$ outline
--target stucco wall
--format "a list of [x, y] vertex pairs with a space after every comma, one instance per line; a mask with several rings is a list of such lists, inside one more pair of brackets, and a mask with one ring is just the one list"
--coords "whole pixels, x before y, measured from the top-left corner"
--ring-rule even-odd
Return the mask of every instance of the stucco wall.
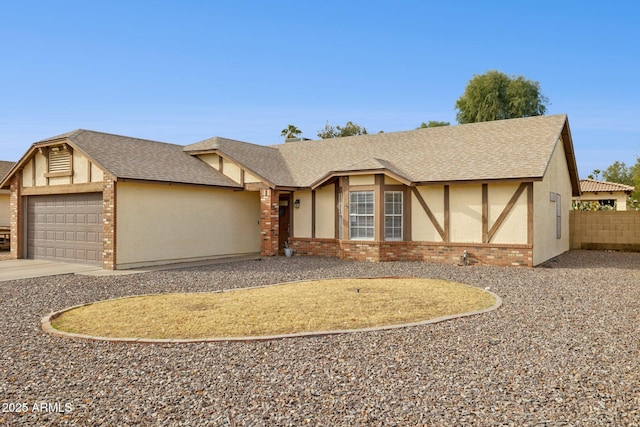
[[373, 175], [353, 175], [349, 177], [349, 186], [369, 185], [373, 185], [375, 182], [375, 176]]
[[4, 227], [8, 228], [10, 225], [10, 190], [0, 190], [0, 227]]
[[[569, 214], [571, 206], [572, 191], [570, 177], [562, 142], [559, 138], [545, 175], [543, 181], [534, 183], [534, 235], [533, 264], [537, 265], [568, 250], [570, 245]], [[556, 237], [556, 202], [551, 200], [550, 193], [555, 193], [561, 195], [561, 239]]]
[[316, 190], [316, 228], [315, 230], [317, 238], [335, 238], [335, 217], [337, 209], [336, 207], [335, 192], [335, 185], [332, 184]]
[[222, 170], [223, 174], [230, 178], [236, 182], [241, 183], [241, 168], [237, 165], [229, 160], [223, 159], [223, 168]]
[[469, 242], [482, 243], [482, 186], [479, 184], [461, 185], [450, 186], [450, 240], [453, 242]]
[[259, 236], [260, 202], [258, 192], [243, 192], [192, 186], [120, 182], [117, 186], [117, 247], [116, 256], [117, 268], [125, 268], [260, 252]]
[[291, 205], [291, 212], [293, 215], [293, 237], [303, 237], [307, 238], [312, 236], [312, 190], [294, 191], [292, 201], [300, 200], [300, 206], [298, 209]]
[[[436, 229], [423, 209], [415, 195], [411, 192], [411, 226], [412, 228], [411, 232], [412, 240], [417, 241], [441, 242], [442, 239]], [[417, 187], [418, 191], [439, 223], [440, 227], [444, 227], [444, 186], [439, 185], [435, 186], [425, 186]]]
[[[528, 219], [527, 214], [527, 193], [525, 190], [520, 196], [501, 226], [496, 232], [490, 243], [519, 244], [527, 244]], [[488, 217], [489, 215], [488, 228], [492, 227], [518, 188], [520, 184], [488, 184]]]

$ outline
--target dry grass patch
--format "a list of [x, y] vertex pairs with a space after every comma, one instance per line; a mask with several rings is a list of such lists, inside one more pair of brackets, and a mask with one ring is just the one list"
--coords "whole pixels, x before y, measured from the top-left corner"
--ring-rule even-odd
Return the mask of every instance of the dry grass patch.
[[259, 336], [319, 331], [344, 330], [417, 322], [454, 314], [484, 309], [495, 305], [495, 298], [484, 290], [453, 282], [419, 278], [377, 278], [373, 279], [335, 279], [293, 283], [241, 290], [207, 293], [146, 295], [99, 302], [66, 311], [52, 321], [52, 326], [58, 330], [95, 336], [112, 337], [190, 339], [224, 337]]

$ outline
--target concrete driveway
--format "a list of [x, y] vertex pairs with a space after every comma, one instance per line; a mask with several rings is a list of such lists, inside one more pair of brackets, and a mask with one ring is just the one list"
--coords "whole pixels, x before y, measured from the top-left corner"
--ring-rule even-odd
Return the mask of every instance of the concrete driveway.
[[6, 260], [0, 262], [0, 281], [12, 280], [37, 277], [65, 274], [83, 273], [101, 270], [99, 266], [83, 264], [64, 263], [60, 262], [43, 260], [22, 259], [16, 260]]

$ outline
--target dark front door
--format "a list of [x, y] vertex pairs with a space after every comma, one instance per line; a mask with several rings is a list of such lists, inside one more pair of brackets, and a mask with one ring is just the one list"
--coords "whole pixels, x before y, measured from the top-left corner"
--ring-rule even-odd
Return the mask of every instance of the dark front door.
[[288, 240], [290, 231], [290, 215], [291, 195], [279, 195], [279, 236], [278, 255], [284, 255], [284, 243]]

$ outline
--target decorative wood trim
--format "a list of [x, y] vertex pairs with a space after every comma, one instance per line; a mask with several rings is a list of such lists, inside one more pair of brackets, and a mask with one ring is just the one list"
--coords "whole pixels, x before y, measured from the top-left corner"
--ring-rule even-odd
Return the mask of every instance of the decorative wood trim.
[[45, 172], [44, 175], [47, 178], [51, 178], [64, 177], [73, 176], [73, 171], [69, 170], [71, 171], [51, 172]]
[[92, 162], [87, 157], [87, 182], [92, 182]]
[[412, 228], [412, 223], [411, 221], [412, 215], [411, 206], [412, 208], [411, 199], [411, 194], [409, 188], [405, 186], [403, 193], [403, 241], [412, 241], [412, 236], [411, 232]]
[[[343, 199], [343, 203], [342, 210], [343, 208], [342, 216], [343, 220], [341, 226], [343, 227], [342, 234], [342, 240], [350, 240], [349, 225], [349, 195], [350, 189], [349, 178], [345, 176], [342, 183]], [[347, 214], [343, 213], [347, 211]]]
[[374, 201], [374, 241], [383, 241], [384, 239], [384, 175], [380, 174], [376, 174], [374, 177]]
[[71, 184], [61, 185], [54, 185], [34, 187], [24, 187], [22, 190], [22, 195], [26, 196], [31, 195], [42, 195], [65, 194], [79, 193], [102, 192], [103, 188], [103, 182], [98, 182], [94, 183]]
[[444, 188], [444, 242], [450, 242], [450, 237], [451, 233], [450, 232], [450, 190], [449, 185], [445, 185]]
[[438, 222], [422, 196], [421, 195], [416, 187], [411, 187], [411, 189], [416, 198], [425, 212], [443, 241], [447, 241], [445, 239], [446, 237], [445, 232]]
[[[334, 216], [335, 214], [334, 223], [334, 235], [335, 239], [339, 239], [339, 228], [341, 225], [339, 222], [340, 214], [339, 210], [342, 209], [342, 206], [339, 206], [338, 202], [339, 198], [339, 195], [342, 191], [339, 181], [336, 181], [334, 188]], [[342, 203], [344, 206], [344, 198]]]
[[244, 185], [244, 189], [248, 191], [253, 191], [266, 190], [270, 188], [267, 184], [259, 182], [260, 183], [245, 183]]
[[482, 184], [482, 243], [489, 243], [488, 231], [489, 227], [488, 226], [488, 184], [484, 183], [486, 184]]
[[311, 194], [311, 211], [312, 209], [311, 216], [311, 236], [312, 238], [316, 238], [316, 191], [312, 189]]
[[505, 207], [502, 211], [500, 215], [492, 226], [489, 230], [488, 234], [487, 243], [490, 243], [494, 236], [501, 226], [519, 198], [524, 191], [527, 187], [529, 183], [522, 183], [518, 188]]
[[527, 242], [529, 245], [533, 245], [534, 227], [534, 186], [533, 182], [525, 184], [527, 185], [527, 218], [528, 222], [527, 233]]

